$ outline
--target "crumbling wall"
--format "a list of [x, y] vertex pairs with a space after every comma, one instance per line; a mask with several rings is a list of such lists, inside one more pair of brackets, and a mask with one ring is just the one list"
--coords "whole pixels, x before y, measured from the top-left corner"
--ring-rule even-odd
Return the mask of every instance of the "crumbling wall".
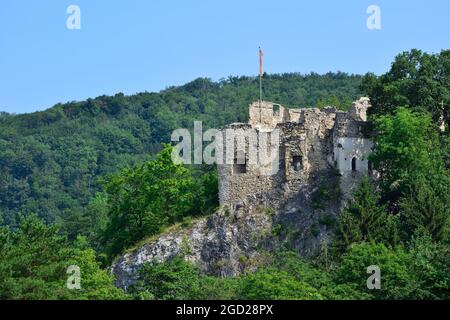
[[[248, 125], [240, 124], [234, 124], [224, 129], [224, 149], [230, 148], [230, 140], [234, 139], [229, 132], [230, 128], [236, 136], [239, 129], [246, 128], [240, 134], [246, 135], [255, 130], [258, 134], [278, 132], [279, 140], [277, 156], [266, 160], [266, 169], [259, 163], [255, 167], [248, 158], [248, 153], [246, 153], [245, 170], [236, 171], [231, 163], [218, 166], [219, 176], [219, 198], [221, 204], [230, 204], [243, 199], [252, 194], [273, 191], [277, 189], [285, 190], [288, 194], [297, 192], [309, 184], [311, 175], [326, 169], [333, 164], [333, 131], [335, 127], [337, 110], [332, 108], [321, 110], [316, 108], [298, 109], [288, 109], [281, 107], [279, 116], [271, 119], [271, 115], [273, 103], [263, 102], [262, 104], [256, 103], [250, 105], [250, 119]], [[258, 122], [261, 110], [264, 116], [262, 122]], [[257, 144], [258, 151], [267, 147]], [[258, 154], [258, 160], [262, 160]]]
[[372, 146], [372, 142], [368, 139], [362, 138], [357, 138], [341, 137], [336, 140], [336, 145], [334, 148], [334, 159], [336, 162], [336, 167], [342, 175], [350, 173], [355, 171], [360, 172], [367, 173], [369, 170], [369, 161], [368, 157], [371, 151]]
[[[220, 204], [231, 204], [237, 202], [254, 193], [269, 192], [281, 185], [284, 174], [279, 165], [281, 145], [280, 136], [273, 130], [262, 130], [243, 124], [233, 124], [228, 126], [222, 131], [223, 139], [223, 158], [225, 161], [222, 165], [218, 165], [219, 191], [219, 198]], [[237, 146], [239, 140], [244, 142], [244, 146], [239, 148]]]
[[278, 123], [282, 123], [287, 121], [289, 116], [288, 109], [278, 104], [272, 102], [262, 101], [258, 101], [253, 103], [249, 106], [249, 124], [254, 127], [261, 128], [274, 128]]
[[[334, 108], [314, 109], [287, 109], [280, 106], [279, 113], [274, 114], [272, 102], [255, 103], [250, 106], [250, 119], [248, 124], [238, 123], [227, 126], [222, 132], [222, 146], [216, 147], [216, 156], [223, 161], [218, 167], [220, 209], [210, 217], [200, 219], [189, 228], [172, 230], [136, 249], [124, 254], [113, 263], [111, 270], [115, 275], [117, 285], [126, 289], [136, 280], [136, 273], [143, 263], [154, 260], [165, 261], [182, 252], [185, 259], [197, 263], [203, 272], [221, 276], [234, 276], [246, 272], [253, 272], [262, 258], [260, 247], [269, 251], [288, 246], [303, 256], [313, 255], [332, 234], [334, 228], [320, 221], [336, 219], [340, 209], [361, 177], [368, 173], [368, 156], [372, 147], [371, 141], [365, 137], [364, 131], [368, 99], [361, 99], [354, 103], [347, 113]], [[260, 137], [267, 135], [275, 138], [278, 143], [262, 144]], [[242, 151], [234, 145], [237, 140], [244, 141]], [[248, 153], [251, 148], [257, 148], [257, 156]], [[323, 187], [328, 188], [325, 198], [320, 192]], [[277, 148], [277, 152], [263, 152]]]
[[373, 144], [371, 140], [366, 137], [365, 130], [367, 115], [367, 110], [370, 106], [368, 98], [362, 98], [352, 103], [351, 107], [347, 113], [340, 113], [336, 114], [336, 120], [333, 132], [333, 159], [335, 167], [341, 175], [340, 184], [340, 188], [344, 198], [350, 197], [352, 192], [360, 180], [362, 176], [371, 174], [370, 169], [369, 155], [372, 151]]
[[369, 107], [370, 109], [370, 102], [369, 98], [365, 97], [363, 97], [358, 100], [353, 102], [352, 105], [349, 110], [348, 113], [349, 116], [356, 121], [361, 121], [366, 122], [367, 120], [367, 111]]

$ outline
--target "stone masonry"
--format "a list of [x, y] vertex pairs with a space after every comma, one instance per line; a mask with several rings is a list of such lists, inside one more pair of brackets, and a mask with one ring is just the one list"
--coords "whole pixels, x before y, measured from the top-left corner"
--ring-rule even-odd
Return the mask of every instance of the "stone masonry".
[[116, 276], [116, 285], [127, 290], [136, 281], [138, 272], [143, 264], [155, 261], [167, 261], [179, 255], [199, 266], [202, 272], [219, 276], [234, 276], [255, 270], [264, 263], [265, 253], [288, 247], [302, 256], [312, 256], [332, 237], [333, 225], [329, 221], [336, 221], [343, 205], [361, 176], [370, 173], [368, 158], [373, 143], [365, 136], [366, 112], [370, 106], [368, 98], [361, 98], [352, 105], [347, 113], [331, 107], [321, 109], [291, 109], [269, 102], [256, 102], [250, 105], [248, 123], [231, 124], [222, 130], [222, 143], [216, 145], [216, 156], [226, 160], [218, 163], [220, 208], [216, 213], [195, 222], [189, 227], [173, 228], [118, 257], [111, 266], [111, 272]]
[[[268, 195], [283, 189], [285, 196], [294, 195], [310, 183], [310, 178], [321, 172], [334, 169], [340, 173], [340, 187], [344, 196], [348, 196], [361, 174], [367, 174], [370, 168], [368, 157], [373, 143], [365, 137], [366, 112], [370, 106], [368, 98], [362, 98], [353, 103], [348, 112], [344, 112], [332, 107], [327, 107], [321, 110], [314, 108], [291, 109], [266, 101], [252, 103], [249, 108], [249, 124], [235, 123], [225, 127], [223, 151], [226, 155], [224, 158], [234, 155], [234, 159], [218, 166], [219, 180], [219, 197], [221, 205], [234, 204], [253, 194], [263, 194]], [[240, 139], [245, 142], [245, 147], [239, 148], [235, 142]], [[261, 142], [265, 136], [268, 141], [264, 146]], [[253, 144], [256, 155], [249, 152]], [[274, 154], [267, 155], [266, 147]], [[272, 207], [277, 208], [277, 202]], [[277, 140], [272, 140], [275, 135]]]

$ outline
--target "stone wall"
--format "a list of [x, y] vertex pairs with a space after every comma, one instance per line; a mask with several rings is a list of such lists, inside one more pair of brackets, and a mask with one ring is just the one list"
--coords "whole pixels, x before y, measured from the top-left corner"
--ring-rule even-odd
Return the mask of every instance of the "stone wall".
[[[308, 185], [318, 172], [335, 168], [343, 177], [341, 185], [344, 195], [348, 195], [349, 191], [359, 179], [361, 174], [367, 174], [369, 165], [368, 156], [371, 151], [372, 145], [371, 141], [364, 136], [367, 110], [370, 106], [368, 98], [363, 98], [353, 103], [348, 112], [340, 111], [332, 107], [328, 107], [321, 110], [315, 108], [289, 109], [271, 102], [255, 102], [249, 106], [249, 124], [232, 124], [224, 130], [224, 142], [223, 151], [227, 154], [228, 162], [222, 165], [218, 165], [219, 181], [219, 198], [222, 205], [235, 203], [253, 194], [274, 192], [279, 189], [297, 192]], [[273, 134], [278, 133], [278, 145], [272, 147], [276, 156], [268, 157], [261, 153], [268, 145], [261, 145], [261, 134]], [[245, 139], [245, 148], [238, 151], [232, 142]], [[251, 145], [257, 153], [249, 152]]]
[[254, 127], [263, 128], [273, 128], [279, 123], [288, 121], [288, 109], [280, 105], [271, 102], [263, 101], [259, 101], [252, 103], [249, 107], [249, 124]]
[[[258, 128], [254, 128], [249, 125], [237, 124], [233, 124], [223, 129], [223, 147], [221, 150], [224, 163], [218, 166], [219, 194], [219, 200], [221, 204], [230, 204], [242, 199], [246, 196], [253, 193], [264, 192], [269, 192], [281, 184], [283, 179], [283, 172], [278, 165], [280, 156], [280, 147], [281, 143], [279, 135], [273, 134], [273, 131], [262, 130]], [[244, 142], [238, 148], [239, 141]]]
[[[126, 290], [136, 281], [137, 272], [145, 262], [167, 261], [180, 253], [187, 260], [197, 264], [202, 272], [219, 276], [233, 276], [254, 271], [264, 260], [264, 252], [288, 248], [303, 256], [309, 256], [317, 252], [323, 243], [329, 241], [334, 229], [324, 221], [336, 220], [342, 206], [361, 177], [367, 173], [367, 157], [372, 145], [364, 135], [366, 98], [354, 103], [348, 113], [331, 108], [320, 109], [279, 109], [281, 113], [271, 118], [273, 103], [251, 104], [249, 123], [238, 123], [227, 126], [223, 131], [223, 145], [217, 147], [218, 157], [224, 160], [224, 164], [218, 164], [220, 209], [211, 216], [200, 219], [187, 228], [171, 228], [165, 233], [119, 256], [111, 266], [111, 271], [116, 277], [116, 284]], [[327, 197], [321, 197], [320, 189], [324, 187], [329, 191]], [[257, 156], [248, 154], [251, 147], [257, 150]], [[241, 151], [235, 144], [238, 140], [243, 141]], [[263, 141], [269, 135], [271, 143]], [[351, 167], [354, 157], [356, 170]]]

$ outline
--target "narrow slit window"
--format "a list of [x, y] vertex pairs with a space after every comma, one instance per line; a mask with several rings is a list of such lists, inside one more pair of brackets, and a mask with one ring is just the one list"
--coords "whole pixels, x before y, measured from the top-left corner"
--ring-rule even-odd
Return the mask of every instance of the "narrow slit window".
[[276, 116], [280, 116], [280, 105], [273, 105], [273, 115]]
[[279, 170], [284, 171], [285, 171], [285, 160], [284, 158], [280, 158], [279, 161]]
[[356, 157], [353, 157], [352, 160], [352, 171], [357, 171], [356, 164], [357, 160]]
[[266, 137], [267, 141], [266, 145], [267, 143], [267, 152], [269, 152], [270, 153], [272, 145], [271, 147], [271, 132], [267, 132], [267, 136]]
[[234, 159], [233, 170], [233, 174], [245, 174], [247, 171], [246, 163], [244, 159], [244, 163], [242, 163], [242, 160], [240, 161], [239, 162], [237, 158]]
[[302, 156], [293, 156], [293, 167], [295, 171], [299, 171], [301, 170], [303, 166], [302, 161]]

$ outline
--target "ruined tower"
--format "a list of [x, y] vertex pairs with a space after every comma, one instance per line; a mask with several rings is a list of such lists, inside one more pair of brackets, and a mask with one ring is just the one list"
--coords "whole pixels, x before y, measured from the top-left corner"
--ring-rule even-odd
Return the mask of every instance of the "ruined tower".
[[343, 196], [347, 197], [361, 176], [368, 174], [370, 167], [368, 157], [373, 143], [365, 136], [366, 113], [370, 105], [369, 98], [362, 98], [353, 103], [348, 112], [340, 111], [333, 107], [327, 107], [323, 109], [311, 108], [291, 109], [268, 101], [254, 102], [249, 107], [249, 123], [235, 123], [228, 126], [223, 130], [224, 143], [223, 148], [225, 162], [218, 165], [219, 183], [219, 197], [221, 205], [236, 203], [251, 195], [268, 195], [282, 192], [286, 197], [293, 196], [313, 182], [326, 172], [332, 170], [337, 171], [340, 176], [340, 186]]

